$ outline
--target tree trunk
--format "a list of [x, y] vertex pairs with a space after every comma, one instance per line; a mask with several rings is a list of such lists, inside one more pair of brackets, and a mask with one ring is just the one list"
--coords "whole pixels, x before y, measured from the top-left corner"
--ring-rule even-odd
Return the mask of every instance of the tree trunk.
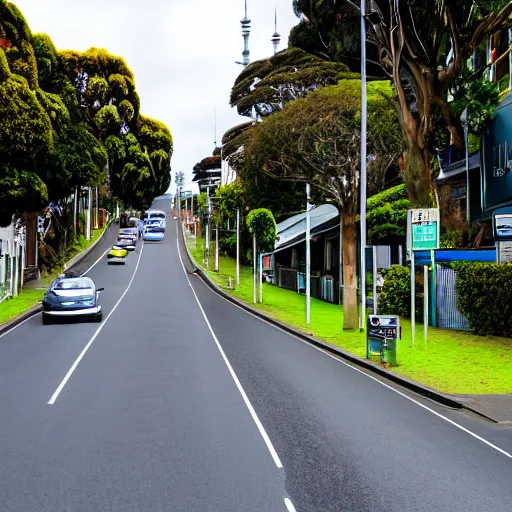
[[431, 193], [432, 182], [431, 178], [430, 157], [428, 149], [420, 147], [417, 141], [410, 138], [406, 135], [407, 150], [405, 158], [405, 166], [403, 178], [408, 196], [411, 202], [411, 206], [418, 207], [427, 207], [432, 204]]
[[357, 278], [356, 271], [357, 249], [357, 235], [355, 215], [345, 215], [341, 216], [342, 230], [343, 275], [343, 295], [344, 329], [357, 329], [359, 325], [358, 303], [357, 296]]

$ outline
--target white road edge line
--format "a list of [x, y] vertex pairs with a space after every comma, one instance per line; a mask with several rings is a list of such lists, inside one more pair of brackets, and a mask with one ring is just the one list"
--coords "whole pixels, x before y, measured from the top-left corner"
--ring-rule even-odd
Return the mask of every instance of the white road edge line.
[[61, 382], [48, 402], [47, 405], [52, 405], [55, 403], [61, 392], [67, 383], [92, 344], [117, 308], [129, 290], [135, 278], [141, 259], [143, 253], [144, 245], [143, 245], [141, 250], [139, 256], [135, 269], [126, 289], [125, 290], [108, 315], [98, 328], [71, 367]]
[[0, 334], [0, 338], [1, 338], [7, 335], [16, 329], [30, 320], [35, 316], [39, 315], [41, 313], [39, 312], [35, 313], [37, 314], [32, 315], [19, 323], [7, 331], [2, 334]]
[[290, 499], [286, 498], [285, 497], [284, 501], [287, 508], [288, 512], [296, 512], [296, 510], [293, 504]]
[[[512, 459], [512, 454], [495, 445], [489, 441], [452, 420], [418, 401], [390, 385], [363, 371], [320, 348], [292, 334], [269, 322], [261, 318], [249, 311], [221, 296], [216, 294], [230, 304], [256, 319], [263, 322], [268, 325], [297, 340], [307, 346], [316, 350], [353, 370], [371, 379], [431, 413], [447, 422], [476, 439], [509, 458]], [[205, 285], [209, 289], [214, 293], [215, 292]]]
[[272, 457], [277, 468], [284, 468], [277, 453], [258, 416], [244, 390], [225, 353], [217, 337], [214, 332], [203, 308], [193, 287], [192, 286], [183, 262], [179, 245], [179, 233], [177, 233], [177, 249], [181, 265], [183, 269], [186, 278], [202, 314], [213, 339], [214, 340], [221, 355], [245, 403]]
[[86, 271], [82, 273], [80, 277], [82, 277], [88, 274], [102, 259], [107, 253], [110, 249], [111, 248], [107, 248], [102, 254]]

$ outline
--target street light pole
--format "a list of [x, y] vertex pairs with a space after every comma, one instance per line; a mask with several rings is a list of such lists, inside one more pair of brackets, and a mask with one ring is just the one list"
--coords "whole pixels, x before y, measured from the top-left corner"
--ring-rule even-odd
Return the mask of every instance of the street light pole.
[[306, 196], [307, 200], [306, 209], [306, 284], [306, 324], [309, 325], [310, 323], [310, 300], [311, 278], [311, 261], [310, 238], [310, 185], [308, 182], [306, 185]]
[[361, 137], [360, 160], [360, 246], [361, 298], [360, 330], [364, 330], [366, 318], [366, 219], [366, 215], [367, 161], [367, 94], [366, 71], [366, 0], [361, 0], [361, 103]]
[[240, 209], [237, 209], [236, 226], [236, 285], [238, 289], [240, 282]]

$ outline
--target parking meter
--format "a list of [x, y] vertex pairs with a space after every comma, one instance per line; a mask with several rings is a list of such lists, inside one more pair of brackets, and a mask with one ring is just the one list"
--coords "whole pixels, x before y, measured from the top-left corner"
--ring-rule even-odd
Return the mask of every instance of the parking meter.
[[399, 317], [395, 315], [369, 315], [367, 329], [367, 358], [371, 359], [372, 355], [378, 353], [382, 363], [386, 363], [390, 366], [396, 366], [397, 362], [396, 355], [397, 341], [401, 336], [401, 331], [399, 321]]

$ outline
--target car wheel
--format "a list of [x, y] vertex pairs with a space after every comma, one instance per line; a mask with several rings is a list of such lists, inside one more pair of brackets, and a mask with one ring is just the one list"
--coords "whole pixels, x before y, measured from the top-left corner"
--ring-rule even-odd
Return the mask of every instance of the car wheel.
[[101, 322], [103, 317], [102, 312], [98, 313], [95, 317], [95, 322], [99, 323]]
[[42, 314], [42, 321], [43, 325], [47, 325], [51, 324], [51, 319], [48, 315]]

